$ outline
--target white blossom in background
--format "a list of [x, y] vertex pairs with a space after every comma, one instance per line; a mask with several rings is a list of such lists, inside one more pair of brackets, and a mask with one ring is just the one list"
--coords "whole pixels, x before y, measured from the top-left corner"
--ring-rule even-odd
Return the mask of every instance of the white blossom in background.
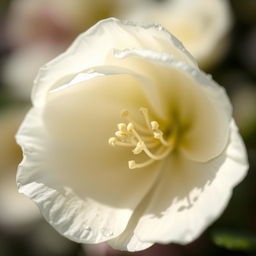
[[10, 6], [7, 18], [6, 32], [9, 45], [15, 48], [7, 60], [4, 69], [3, 75], [4, 81], [11, 93], [17, 97], [24, 100], [28, 100], [33, 83], [33, 80], [40, 66], [44, 64], [62, 52], [80, 32], [85, 30], [100, 19], [107, 17], [111, 14], [113, 8], [116, 1], [114, 0], [57, 0], [13, 0]]
[[16, 175], [17, 165], [22, 158], [22, 153], [15, 141], [15, 134], [20, 123], [24, 117], [26, 109], [21, 109], [13, 108], [2, 111], [0, 115], [0, 134], [1, 138], [0, 149], [0, 207], [0, 226], [16, 232], [20, 232], [22, 227], [32, 223], [40, 218], [40, 214], [36, 206], [26, 197], [18, 193], [16, 183]]
[[119, 12], [119, 17], [140, 22], [155, 22], [161, 24], [173, 33], [184, 45], [196, 59], [199, 63], [200, 67], [205, 69], [209, 68], [218, 62], [223, 56], [227, 49], [228, 43], [228, 37], [232, 24], [232, 16], [228, 0], [164, 0], [160, 1], [148, 0], [132, 1], [127, 4], [127, 1], [123, 0], [123, 6]]
[[46, 220], [59, 232], [73, 241], [84, 243], [100, 243], [106, 241], [114, 248], [123, 250], [134, 251], [146, 249], [156, 242], [165, 244], [172, 242], [186, 244], [197, 238], [224, 210], [232, 193], [232, 188], [244, 178], [248, 167], [246, 152], [232, 117], [232, 108], [224, 90], [207, 75], [200, 71], [194, 59], [178, 40], [162, 27], [153, 25], [144, 26], [111, 18], [100, 22], [79, 36], [66, 52], [42, 67], [37, 75], [32, 93], [33, 106], [17, 133], [17, 140], [23, 150], [24, 158], [19, 167], [17, 177], [18, 190], [32, 199], [39, 207]]
[[37, 43], [29, 47], [25, 47], [17, 48], [8, 58], [5, 63], [4, 68], [4, 78], [5, 82], [8, 86], [8, 90], [14, 95], [20, 99], [27, 100], [29, 99], [34, 78], [40, 66], [47, 62], [56, 56], [64, 49], [64, 45], [60, 46], [44, 43], [41, 44]]

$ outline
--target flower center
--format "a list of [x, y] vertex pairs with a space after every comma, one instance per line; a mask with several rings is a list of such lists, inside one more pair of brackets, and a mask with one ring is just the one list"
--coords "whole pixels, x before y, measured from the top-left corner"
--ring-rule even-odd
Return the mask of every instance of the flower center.
[[171, 135], [166, 140], [158, 122], [150, 120], [147, 108], [140, 108], [140, 111], [143, 117], [145, 125], [142, 125], [131, 118], [128, 111], [124, 109], [121, 113], [121, 116], [127, 120], [127, 123], [119, 123], [117, 126], [118, 129], [115, 133], [115, 137], [111, 137], [108, 141], [110, 145], [115, 146], [131, 147], [133, 154], [138, 155], [144, 153], [149, 159], [141, 163], [137, 163], [133, 160], [128, 161], [128, 165], [130, 169], [142, 168], [147, 166], [151, 164], [156, 161], [162, 160], [167, 156], [174, 150], [176, 142], [177, 134], [177, 129], [173, 128]]

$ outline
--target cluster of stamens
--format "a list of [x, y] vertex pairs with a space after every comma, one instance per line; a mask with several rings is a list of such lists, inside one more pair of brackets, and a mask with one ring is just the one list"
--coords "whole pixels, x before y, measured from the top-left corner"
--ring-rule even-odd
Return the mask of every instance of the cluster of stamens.
[[140, 111], [144, 117], [145, 125], [143, 125], [131, 119], [128, 110], [123, 110], [120, 116], [127, 120], [127, 123], [119, 123], [117, 126], [118, 129], [115, 133], [115, 137], [111, 137], [109, 140], [109, 144], [113, 146], [133, 147], [132, 153], [136, 155], [140, 154], [144, 152], [149, 159], [141, 163], [137, 163], [133, 160], [128, 161], [128, 165], [130, 169], [141, 168], [145, 167], [151, 164], [156, 161], [164, 159], [173, 150], [175, 143], [175, 135], [171, 136], [169, 140], [165, 139], [162, 132], [159, 127], [159, 123], [156, 121], [151, 121], [149, 117], [148, 110], [145, 108], [140, 108]]

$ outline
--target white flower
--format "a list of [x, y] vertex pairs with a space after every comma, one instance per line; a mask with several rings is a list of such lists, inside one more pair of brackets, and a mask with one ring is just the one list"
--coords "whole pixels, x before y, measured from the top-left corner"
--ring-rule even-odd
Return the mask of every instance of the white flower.
[[230, 30], [232, 22], [230, 7], [227, 0], [176, 0], [154, 1], [143, 0], [139, 1], [132, 1], [129, 6], [120, 7], [119, 15], [120, 17], [141, 22], [154, 22], [159, 23], [172, 32], [185, 46], [197, 60], [202, 68], [208, 68], [220, 60], [227, 47], [227, 35]]
[[246, 152], [232, 117], [231, 105], [223, 89], [200, 70], [192, 57], [172, 35], [160, 26], [142, 26], [113, 19], [108, 19], [98, 23], [79, 37], [66, 52], [40, 69], [32, 94], [33, 106], [23, 123], [17, 135], [17, 141], [23, 147], [24, 158], [19, 167], [17, 178], [18, 190], [32, 199], [39, 207], [43, 215], [51, 225], [62, 234], [75, 241], [83, 243], [98, 243], [106, 241], [115, 248], [132, 251], [145, 249], [156, 242], [163, 243], [176, 242], [185, 244], [198, 237], [206, 227], [219, 216], [227, 204], [233, 188], [245, 176], [247, 169], [247, 161]]

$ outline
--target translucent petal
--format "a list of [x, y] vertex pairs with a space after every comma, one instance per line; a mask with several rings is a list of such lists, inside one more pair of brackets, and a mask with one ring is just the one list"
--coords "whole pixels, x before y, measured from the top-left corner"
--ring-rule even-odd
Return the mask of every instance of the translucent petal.
[[229, 134], [229, 124], [231, 119], [232, 109], [230, 102], [223, 88], [217, 84], [208, 76], [199, 70], [182, 61], [178, 60], [169, 54], [145, 50], [126, 50], [122, 51], [116, 51], [115, 56], [120, 60], [117, 60], [118, 65], [131, 69], [136, 67], [136, 71], [146, 77], [150, 78], [158, 88], [163, 107], [165, 110], [165, 122], [167, 126], [178, 125], [181, 129], [180, 148], [187, 157], [195, 161], [205, 162], [219, 155], [224, 149], [227, 143]]
[[149, 168], [136, 172], [129, 170], [127, 162], [130, 157], [135, 157], [126, 149], [112, 148], [108, 143], [108, 138], [112, 136], [118, 122], [122, 121], [119, 115], [122, 108], [137, 111], [141, 104], [149, 107], [139, 80], [129, 74], [117, 74], [106, 76], [97, 76], [89, 80], [58, 88], [49, 93], [44, 109], [35, 107], [28, 115], [18, 133], [17, 138], [18, 143], [23, 147], [24, 159], [20, 165], [17, 180], [19, 191], [31, 198], [37, 203], [44, 216], [60, 233], [77, 242], [89, 242], [94, 243], [108, 240], [119, 235], [125, 228], [133, 211], [152, 185], [156, 178], [158, 166], [154, 164]]
[[134, 234], [140, 241], [149, 242], [159, 242], [163, 243], [176, 242], [185, 244], [197, 238], [207, 226], [209, 226], [224, 210], [231, 195], [233, 187], [241, 181], [247, 173], [248, 166], [245, 148], [233, 121], [230, 128], [231, 130], [229, 144], [224, 152], [220, 156], [213, 160], [206, 163], [197, 163], [186, 160], [182, 156], [173, 158], [171, 161], [167, 162], [165, 168], [152, 193], [151, 200], [137, 224]]
[[43, 104], [47, 93], [52, 86], [56, 83], [59, 82], [63, 84], [68, 76], [78, 73], [86, 69], [93, 67], [107, 64], [108, 56], [112, 55], [115, 48], [120, 50], [127, 49], [142, 48], [164, 52], [171, 53], [178, 58], [183, 60], [195, 66], [197, 65], [191, 55], [187, 52], [179, 41], [163, 28], [158, 25], [153, 25], [143, 26], [129, 22], [122, 21], [112, 18], [101, 21], [84, 33], [79, 36], [67, 50], [67, 51], [42, 67], [39, 72], [34, 82], [35, 85], [33, 90], [32, 97], [34, 104], [39, 105]]

